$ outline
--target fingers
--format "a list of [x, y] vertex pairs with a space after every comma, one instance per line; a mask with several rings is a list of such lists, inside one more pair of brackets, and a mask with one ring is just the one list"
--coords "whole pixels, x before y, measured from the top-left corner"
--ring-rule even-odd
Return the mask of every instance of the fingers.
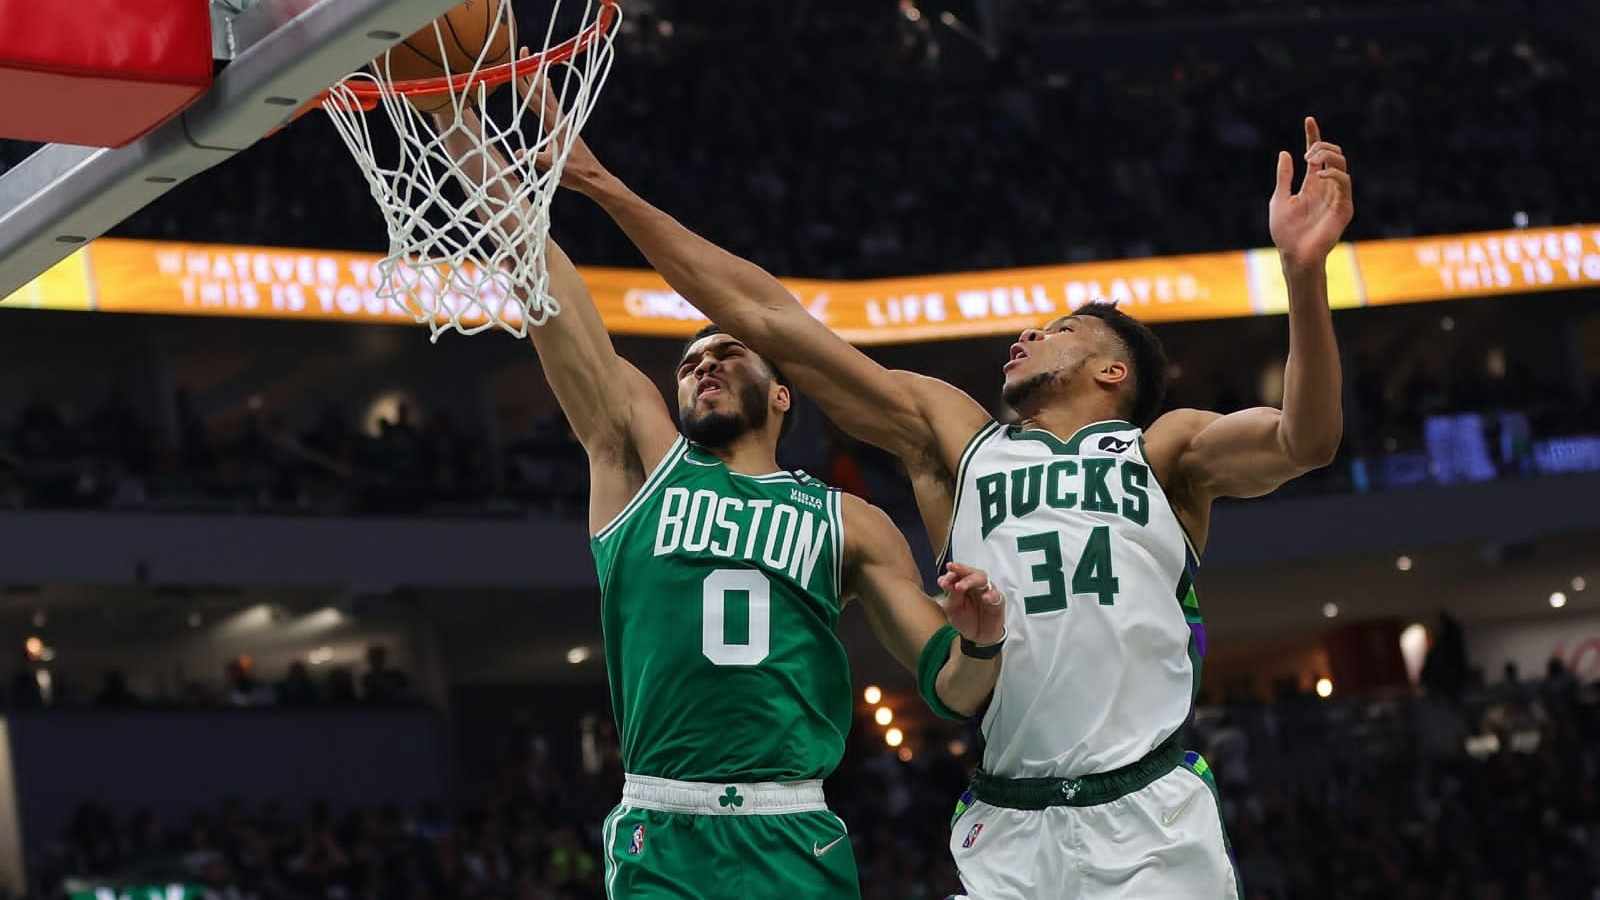
[[1338, 200], [1348, 202], [1353, 195], [1353, 188], [1350, 174], [1342, 169], [1329, 168], [1315, 173], [1318, 178], [1329, 181], [1335, 185], [1339, 195]]
[[974, 573], [982, 571], [973, 567], [954, 562], [947, 562], [945, 575], [951, 575], [958, 579]]
[[955, 585], [955, 590], [951, 593], [980, 593], [990, 589], [989, 581], [986, 574], [981, 572], [974, 572], [960, 578]]
[[952, 596], [988, 588], [988, 580], [986, 574], [982, 572], [962, 567], [963, 571], [948, 571], [937, 579], [940, 588]]
[[[541, 71], [537, 68], [532, 68], [525, 73], [517, 75], [517, 82], [520, 90], [527, 92], [541, 75]], [[521, 63], [530, 57], [531, 51], [526, 46], [519, 48], [518, 57], [518, 69], [521, 70]]]
[[1310, 147], [1304, 158], [1313, 170], [1320, 168], [1336, 168], [1342, 171], [1348, 171], [1348, 163], [1341, 148], [1337, 145], [1319, 141]]
[[952, 578], [952, 584], [972, 580], [972, 586], [987, 586], [989, 582], [988, 574], [981, 569], [955, 562], [947, 562], [946, 567], [946, 573], [939, 578], [941, 586], [946, 578]]
[[1314, 144], [1321, 140], [1320, 128], [1315, 118], [1307, 116], [1304, 121], [1304, 125], [1306, 141], [1306, 146], [1309, 153]]
[[[547, 130], [553, 127], [559, 116], [559, 105], [546, 71], [543, 67], [534, 67], [526, 74], [517, 76], [517, 89], [523, 96], [533, 98], [541, 110], [541, 121]], [[519, 60], [526, 60], [532, 55], [527, 46], [519, 50]]]
[[1294, 163], [1290, 154], [1286, 151], [1280, 151], [1277, 162], [1276, 183], [1273, 199], [1277, 200], [1288, 196], [1292, 193], [1292, 184], [1294, 173]]

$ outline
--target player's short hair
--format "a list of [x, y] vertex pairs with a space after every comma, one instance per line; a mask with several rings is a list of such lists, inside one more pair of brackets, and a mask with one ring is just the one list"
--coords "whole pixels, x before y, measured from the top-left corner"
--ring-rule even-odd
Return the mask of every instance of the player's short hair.
[[1126, 414], [1131, 422], [1141, 428], [1148, 428], [1162, 408], [1167, 388], [1168, 357], [1160, 340], [1146, 325], [1118, 309], [1111, 303], [1089, 303], [1079, 308], [1073, 315], [1093, 317], [1102, 321], [1112, 330], [1128, 352], [1133, 370], [1134, 388], [1126, 404]]
[[[778, 367], [765, 357], [757, 353], [766, 367], [778, 383], [789, 390], [791, 395], [791, 408], [784, 416], [780, 428], [780, 441], [792, 430], [796, 417], [799, 394]], [[680, 359], [685, 358], [693, 345], [706, 337], [719, 334], [728, 334], [737, 338], [715, 323], [708, 323], [686, 341]]]

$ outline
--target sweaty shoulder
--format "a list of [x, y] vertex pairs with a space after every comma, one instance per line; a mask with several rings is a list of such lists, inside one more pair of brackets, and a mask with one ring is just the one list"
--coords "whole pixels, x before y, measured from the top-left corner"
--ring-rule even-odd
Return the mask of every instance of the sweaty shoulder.
[[1181, 469], [1182, 458], [1196, 437], [1209, 425], [1222, 417], [1220, 413], [1196, 409], [1177, 409], [1164, 414], [1145, 431], [1146, 456], [1155, 474], [1176, 506], [1178, 514], [1192, 535], [1204, 532], [1208, 518], [1209, 502], [1193, 489]]
[[927, 438], [919, 459], [902, 453], [903, 460], [913, 472], [935, 468], [953, 478], [962, 454], [971, 438], [991, 421], [991, 415], [967, 393], [942, 380], [908, 371], [893, 371], [894, 378], [915, 399], [918, 413], [926, 425]]
[[881, 539], [886, 529], [898, 533], [898, 528], [884, 510], [854, 494], [840, 491], [841, 510], [845, 527], [844, 549], [847, 557], [853, 556], [858, 548], [871, 546]]

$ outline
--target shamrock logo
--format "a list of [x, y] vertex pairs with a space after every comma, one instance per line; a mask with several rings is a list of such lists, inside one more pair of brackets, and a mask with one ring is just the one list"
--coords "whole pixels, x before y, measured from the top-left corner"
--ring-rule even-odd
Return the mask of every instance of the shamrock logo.
[[731, 806], [735, 808], [742, 807], [744, 800], [735, 787], [730, 785], [725, 790], [724, 794], [718, 798], [719, 805], [725, 808]]

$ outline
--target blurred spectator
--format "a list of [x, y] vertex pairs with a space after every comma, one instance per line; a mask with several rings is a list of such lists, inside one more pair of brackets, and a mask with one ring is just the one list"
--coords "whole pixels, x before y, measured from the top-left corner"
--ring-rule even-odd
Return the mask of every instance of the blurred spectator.
[[14, 673], [11, 684], [10, 703], [13, 709], [39, 709], [45, 705], [45, 699], [36, 673], [32, 668], [24, 666]]
[[284, 706], [304, 706], [316, 704], [319, 700], [317, 688], [310, 675], [309, 668], [305, 662], [297, 660], [290, 665], [285, 678], [277, 687], [276, 696], [278, 704]]
[[97, 706], [109, 708], [125, 708], [139, 705], [139, 699], [129, 690], [126, 674], [118, 670], [110, 670], [105, 673], [101, 690], [95, 701]]
[[255, 677], [253, 660], [248, 656], [241, 656], [228, 662], [225, 668], [226, 697], [228, 705], [240, 707], [251, 707], [271, 705], [274, 699], [273, 692], [269, 686], [261, 684]]
[[1430, 692], [1452, 702], [1458, 699], [1465, 685], [1467, 673], [1467, 654], [1463, 631], [1458, 621], [1446, 611], [1440, 611], [1439, 616], [1439, 626], [1435, 631], [1432, 644], [1428, 650], [1420, 676], [1421, 683]]
[[356, 680], [350, 668], [342, 666], [331, 668], [327, 675], [324, 696], [330, 704], [340, 705], [351, 704], [357, 702]]
[[410, 679], [406, 674], [388, 666], [388, 650], [384, 645], [373, 644], [367, 650], [368, 671], [362, 677], [362, 700], [370, 704], [392, 704], [406, 702], [412, 699], [410, 692]]

